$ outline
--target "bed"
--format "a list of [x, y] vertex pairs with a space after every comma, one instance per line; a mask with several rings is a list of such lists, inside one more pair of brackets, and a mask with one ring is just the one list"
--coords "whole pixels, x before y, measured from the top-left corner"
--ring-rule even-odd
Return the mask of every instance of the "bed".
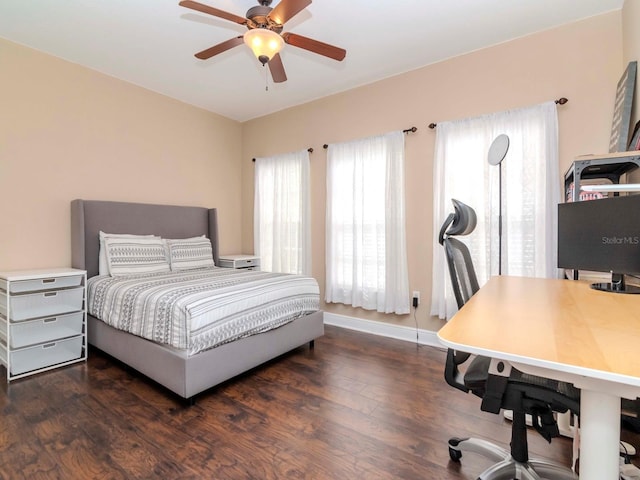
[[[87, 331], [88, 343], [117, 359], [167, 388], [181, 397], [192, 400], [199, 393], [291, 350], [309, 343], [313, 348], [313, 341], [324, 334], [323, 313], [318, 310], [267, 331], [248, 336], [190, 355], [189, 351], [154, 342], [113, 327], [91, 315], [87, 314]], [[174, 239], [205, 236], [210, 239], [215, 264], [219, 263], [217, 210], [198, 207], [87, 200], [78, 199], [71, 202], [71, 224], [72, 266], [87, 271], [87, 279], [99, 274], [99, 231], [141, 235], [157, 235], [163, 238]]]

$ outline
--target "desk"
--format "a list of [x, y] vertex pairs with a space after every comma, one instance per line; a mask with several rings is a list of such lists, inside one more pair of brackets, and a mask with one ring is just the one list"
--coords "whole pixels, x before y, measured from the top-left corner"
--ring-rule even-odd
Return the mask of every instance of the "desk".
[[580, 426], [581, 430], [580, 478], [588, 480], [617, 480], [619, 475], [620, 397], [634, 399], [640, 396], [640, 295], [615, 294], [591, 289], [588, 282], [501, 276], [491, 278], [438, 333], [439, 340], [446, 346], [458, 350], [505, 360], [523, 372], [573, 383], [581, 392]]

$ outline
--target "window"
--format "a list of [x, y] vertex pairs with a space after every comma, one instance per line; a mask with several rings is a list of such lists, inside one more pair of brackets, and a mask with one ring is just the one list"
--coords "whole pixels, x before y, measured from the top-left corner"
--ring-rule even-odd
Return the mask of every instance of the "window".
[[409, 314], [408, 277], [406, 251], [404, 195], [404, 138], [402, 132], [393, 132], [388, 134], [345, 143], [328, 146], [327, 173], [326, 277], [326, 301], [341, 303], [386, 313]]
[[[480, 285], [487, 281], [490, 275], [498, 275], [498, 260], [499, 168], [502, 168], [502, 273], [509, 275], [553, 278], [558, 276], [556, 265], [557, 205], [560, 200], [560, 188], [558, 158], [558, 132], [556, 107], [553, 101], [541, 105], [452, 122], [439, 122], [437, 128], [434, 173], [434, 231], [438, 233], [442, 223], [453, 208], [451, 199], [456, 198], [475, 209], [478, 221], [475, 231], [469, 236], [460, 238], [469, 246]], [[431, 314], [449, 319], [457, 309], [450, 286], [442, 247], [435, 240], [433, 253], [432, 304]], [[500, 167], [487, 164], [487, 155], [491, 141], [504, 132], [510, 139], [509, 150]]]
[[261, 269], [267, 271], [311, 275], [310, 207], [309, 198], [309, 153], [305, 150], [297, 152], [265, 158], [257, 158], [255, 168], [254, 227], [254, 247], [256, 255], [260, 257]]

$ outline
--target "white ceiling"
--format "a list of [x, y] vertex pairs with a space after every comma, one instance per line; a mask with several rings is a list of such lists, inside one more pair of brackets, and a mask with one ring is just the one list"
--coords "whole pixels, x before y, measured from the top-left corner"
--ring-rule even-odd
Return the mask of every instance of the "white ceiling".
[[[244, 121], [427, 65], [448, 58], [583, 18], [622, 8], [622, 0], [317, 0], [287, 23], [283, 29], [347, 49], [347, 58], [341, 63], [286, 44], [281, 54], [288, 78], [287, 82], [274, 85], [268, 75], [268, 91], [265, 91], [265, 70], [246, 46], [242, 45], [205, 61], [196, 59], [193, 54], [247, 31], [243, 26], [179, 6], [176, 0], [0, 0], [0, 37], [16, 42], [239, 121]], [[244, 17], [247, 10], [258, 4], [256, 0], [198, 0], [213, 7]]]

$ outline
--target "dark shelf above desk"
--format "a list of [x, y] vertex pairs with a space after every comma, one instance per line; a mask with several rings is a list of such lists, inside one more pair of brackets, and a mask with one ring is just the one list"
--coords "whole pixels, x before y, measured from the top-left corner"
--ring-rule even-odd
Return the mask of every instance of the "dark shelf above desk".
[[[570, 168], [566, 172], [564, 177], [565, 201], [579, 201], [580, 197], [580, 185], [583, 180], [595, 180], [600, 179], [607, 180], [614, 184], [620, 183], [620, 177], [640, 167], [640, 151], [629, 151], [627, 152], [620, 152], [601, 155], [586, 155], [577, 157]], [[573, 193], [569, 195], [570, 187], [573, 182]]]

